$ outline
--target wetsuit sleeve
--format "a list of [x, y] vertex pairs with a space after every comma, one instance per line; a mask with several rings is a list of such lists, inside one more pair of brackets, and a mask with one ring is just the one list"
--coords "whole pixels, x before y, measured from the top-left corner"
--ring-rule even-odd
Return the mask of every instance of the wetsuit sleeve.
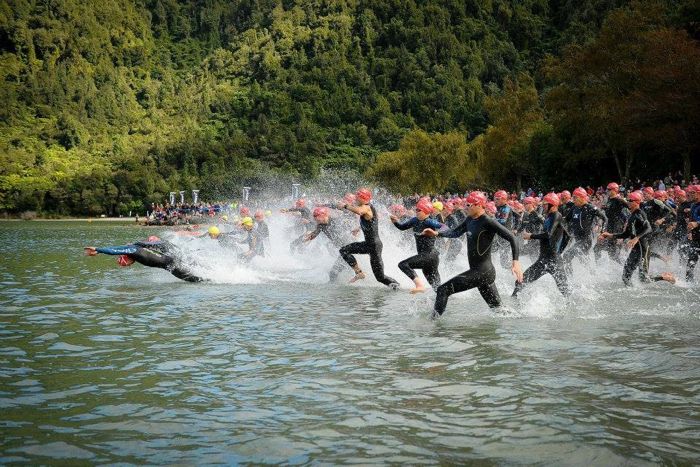
[[446, 225], [434, 219], [426, 219], [425, 224], [430, 228], [434, 230], [438, 231], [444, 228], [446, 228]]
[[639, 239], [645, 236], [650, 234], [652, 232], [652, 228], [650, 222], [645, 218], [644, 217], [643, 228], [641, 232], [637, 232], [636, 235]]
[[395, 222], [394, 225], [400, 230], [407, 230], [414, 226], [418, 221], [417, 217], [413, 217], [403, 222]]
[[691, 208], [690, 217], [694, 222], [700, 222], [700, 204], [694, 204], [696, 205]]
[[489, 219], [486, 225], [488, 226], [490, 230], [504, 239], [509, 242], [511, 247], [512, 253], [513, 261], [517, 261], [519, 258], [519, 248], [515, 237], [509, 229], [503, 225], [498, 222], [494, 220]]
[[132, 244], [132, 245], [119, 246], [109, 247], [101, 247], [95, 249], [99, 253], [110, 255], [124, 255], [133, 254], [138, 251], [138, 247]]
[[312, 239], [317, 237], [320, 233], [322, 229], [321, 226], [321, 224], [317, 224], [316, 228], [311, 232], [310, 233], [309, 235]]
[[450, 229], [446, 227], [443, 228], [438, 231], [438, 235], [441, 237], [450, 238], [457, 238], [464, 234], [467, 230], [468, 218], [461, 223], [453, 229]]
[[601, 231], [605, 231], [605, 229], [607, 226], [608, 220], [607, 216], [603, 210], [601, 209], [594, 208], [594, 215], [602, 220], [602, 224]]

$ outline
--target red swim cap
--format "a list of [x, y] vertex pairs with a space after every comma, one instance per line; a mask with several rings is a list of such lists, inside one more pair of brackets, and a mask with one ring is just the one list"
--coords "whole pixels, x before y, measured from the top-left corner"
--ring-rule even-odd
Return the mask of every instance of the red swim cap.
[[295, 207], [297, 208], [301, 208], [305, 207], [306, 202], [305, 199], [301, 198], [295, 202]]
[[547, 204], [549, 204], [555, 206], [559, 206], [560, 204], [560, 200], [559, 196], [555, 193], [551, 192], [544, 196], [543, 201]]
[[589, 196], [587, 192], [584, 188], [580, 187], [577, 187], [573, 192], [573, 196], [576, 196], [581, 197], [588, 200]]
[[323, 217], [327, 216], [329, 212], [328, 208], [320, 206], [316, 207], [313, 211], [313, 217]]
[[617, 183], [613, 182], [612, 182], [607, 185], [607, 189], [613, 191], [619, 191], [619, 186]]
[[370, 190], [366, 188], [361, 188], [357, 191], [356, 195], [357, 199], [365, 203], [368, 203], [372, 198], [372, 194]]
[[633, 192], [628, 195], [628, 201], [633, 202], [641, 202], [643, 198], [642, 192], [638, 190]]
[[246, 217], [250, 215], [250, 211], [248, 207], [241, 207], [240, 211], [240, 215], [244, 217]]
[[425, 199], [420, 199], [416, 205], [416, 211], [420, 211], [428, 215], [432, 214], [434, 209], [432, 204], [429, 200]]
[[484, 207], [486, 206], [488, 201], [485, 195], [481, 192], [473, 191], [468, 196], [465, 203], [469, 204]]
[[646, 195], [653, 196], [654, 194], [654, 189], [651, 187], [646, 187], [642, 189], [643, 194], [648, 194]]
[[[559, 202], [565, 202], [571, 199], [571, 193], [567, 190], [563, 190], [558, 196], [557, 198], [559, 199], [560, 197], [561, 201]], [[554, 194], [556, 193], [551, 193]]]
[[528, 196], [523, 199], [523, 204], [537, 204], [537, 200], [535, 198]]
[[658, 190], [654, 192], [654, 198], [658, 199], [662, 199], [666, 197], [666, 192], [663, 190]]
[[120, 267], [127, 267], [132, 265], [135, 261], [130, 257], [126, 255], [119, 255], [117, 258], [117, 262]]
[[508, 198], [508, 194], [507, 192], [503, 190], [499, 190], [494, 194], [494, 198], [495, 200], [500, 199], [506, 199]]
[[264, 219], [264, 212], [261, 210], [257, 210], [254, 215], [255, 219]]
[[683, 189], [679, 189], [675, 191], [677, 197], [680, 196], [686, 197], [687, 195], [686, 191], [682, 190]]

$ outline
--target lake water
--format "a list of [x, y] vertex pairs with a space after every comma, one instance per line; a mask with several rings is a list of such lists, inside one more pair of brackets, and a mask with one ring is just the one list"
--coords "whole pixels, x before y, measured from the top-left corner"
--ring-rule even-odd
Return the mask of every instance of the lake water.
[[[121, 245], [163, 231], [116, 223], [0, 222], [0, 463], [181, 464], [292, 463], [433, 463], [617, 465], [700, 462], [700, 297], [697, 284], [621, 286], [621, 266], [605, 262], [593, 273], [580, 264], [574, 273], [574, 297], [563, 301], [550, 278], [543, 278], [527, 290], [520, 305], [505, 299], [510, 313], [492, 313], [474, 290], [452, 298], [442, 320], [428, 320], [434, 295], [409, 296], [409, 281], [395, 266], [408, 253], [388, 245], [385, 259], [388, 273], [401, 281], [403, 290], [395, 293], [369, 279], [360, 285], [325, 285], [332, 258], [322, 245], [315, 245], [303, 256], [290, 255], [278, 234], [273, 239], [272, 256], [244, 268], [202, 239], [190, 241], [190, 249], [206, 267], [210, 283], [182, 283], [166, 272], [142, 267], [118, 268], [112, 256], [83, 257], [84, 245]], [[512, 280], [504, 269], [498, 271], [498, 285], [504, 297], [512, 292]], [[444, 279], [466, 266], [464, 257], [455, 271], [442, 270]]]

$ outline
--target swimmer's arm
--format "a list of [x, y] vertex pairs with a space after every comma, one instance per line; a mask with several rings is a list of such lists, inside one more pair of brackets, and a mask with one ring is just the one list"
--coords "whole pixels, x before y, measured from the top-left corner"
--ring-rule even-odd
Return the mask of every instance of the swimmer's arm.
[[491, 231], [492, 231], [507, 241], [508, 241], [511, 247], [512, 254], [512, 258], [514, 262], [519, 260], [519, 249], [517, 241], [516, 242], [515, 237], [509, 229], [497, 222], [490, 222], [487, 224]]
[[393, 222], [394, 226], [395, 226], [400, 230], [407, 230], [414, 226], [417, 222], [419, 220], [415, 217], [413, 217], [403, 222], [398, 222], [400, 221]]
[[608, 221], [608, 220], [607, 216], [603, 210], [599, 209], [595, 208], [597, 209], [594, 209], [594, 215], [603, 221], [602, 222], [601, 230], [604, 231], [607, 225]]
[[436, 232], [436, 235], [429, 235], [432, 236], [438, 236], [446, 238], [457, 238], [464, 234], [467, 230], [468, 218], [461, 223], [453, 229], [448, 228], [448, 227], [443, 225], [439, 230], [429, 229], [424, 230], [424, 234], [426, 230], [429, 231], [431, 230]]
[[109, 247], [101, 247], [95, 248], [95, 252], [110, 255], [124, 255], [133, 254], [138, 251], [138, 247], [132, 244], [132, 245], [119, 246]]

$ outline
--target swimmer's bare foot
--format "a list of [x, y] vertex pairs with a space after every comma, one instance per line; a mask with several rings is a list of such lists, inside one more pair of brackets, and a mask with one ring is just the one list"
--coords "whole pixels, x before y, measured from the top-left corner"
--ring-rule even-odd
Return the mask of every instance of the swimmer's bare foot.
[[415, 288], [410, 290], [410, 294], [415, 294], [424, 293], [425, 291], [425, 287], [421, 286], [422, 287], [415, 287]]
[[672, 284], [675, 284], [676, 280], [674, 275], [673, 274], [669, 272], [666, 272], [661, 274], [661, 278], [665, 281], [666, 281]]
[[352, 278], [351, 278], [349, 282], [352, 283], [353, 283], [359, 280], [365, 279], [366, 276], [365, 275], [362, 271], [358, 272], [357, 272], [355, 276]]

